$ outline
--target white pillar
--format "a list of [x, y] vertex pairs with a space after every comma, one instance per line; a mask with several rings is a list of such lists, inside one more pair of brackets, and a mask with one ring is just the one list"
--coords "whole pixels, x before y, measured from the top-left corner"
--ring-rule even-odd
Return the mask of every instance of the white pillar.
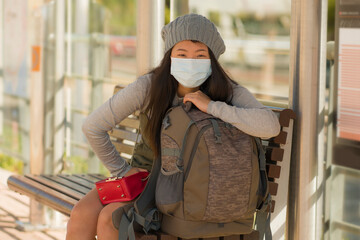
[[[43, 52], [43, 19], [41, 6], [43, 5], [43, 0], [38, 0], [36, 1], [28, 1], [29, 5], [29, 13], [30, 17], [29, 26], [30, 44], [29, 53], [34, 56], [34, 62], [31, 62], [30, 83], [31, 81], [30, 88], [30, 165], [29, 169], [31, 174], [44, 174], [44, 133], [45, 127], [44, 110], [45, 106], [44, 99], [44, 88], [43, 67], [42, 60], [44, 55]], [[45, 211], [44, 206], [31, 198], [30, 203], [30, 208], [29, 221], [31, 226], [35, 226], [38, 224], [45, 224]], [[27, 224], [23, 224], [24, 228], [29, 227]], [[38, 66], [33, 66], [33, 64]]]
[[324, 105], [326, 50], [327, 8], [327, 0], [292, 0], [292, 17], [291, 36], [290, 89], [290, 107], [294, 109], [297, 115], [294, 131], [294, 141], [290, 176], [289, 199], [289, 220], [287, 224], [288, 230], [288, 235], [287, 239], [303, 239], [314, 240], [321, 239], [323, 229], [323, 208], [324, 178], [323, 174], [324, 168], [324, 151], [323, 147], [324, 135]]
[[161, 38], [161, 29], [164, 24], [164, 17], [165, 0], [147, 0], [149, 1], [137, 0], [137, 47], [136, 51], [137, 71], [137, 77], [148, 72], [159, 64], [164, 54], [163, 49], [163, 41]]
[[189, 1], [187, 0], [170, 0], [170, 22], [178, 17], [183, 15], [189, 13]]
[[56, 25], [55, 36], [55, 85], [54, 100], [54, 127], [53, 125], [54, 133], [54, 144], [53, 167], [53, 173], [57, 173], [61, 170], [64, 151], [65, 137], [65, 108], [64, 93], [65, 57], [65, 0], [57, 0], [55, 3]]

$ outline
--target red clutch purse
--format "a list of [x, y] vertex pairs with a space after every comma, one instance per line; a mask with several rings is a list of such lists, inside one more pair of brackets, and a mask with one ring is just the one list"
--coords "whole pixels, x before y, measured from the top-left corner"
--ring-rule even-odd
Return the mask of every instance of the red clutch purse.
[[132, 175], [125, 177], [113, 177], [102, 180], [95, 183], [98, 193], [100, 200], [104, 205], [109, 203], [116, 202], [121, 202], [130, 201], [136, 198], [143, 190], [147, 182], [148, 178], [149, 172], [139, 172]]

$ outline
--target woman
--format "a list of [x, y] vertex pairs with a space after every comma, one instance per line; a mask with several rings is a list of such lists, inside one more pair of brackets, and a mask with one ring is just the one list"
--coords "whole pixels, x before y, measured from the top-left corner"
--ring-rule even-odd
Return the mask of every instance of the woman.
[[[217, 60], [225, 50], [224, 43], [214, 24], [204, 17], [196, 14], [188, 14], [178, 18], [162, 28], [162, 36], [165, 42], [165, 55], [160, 65], [148, 74], [142, 76], [112, 97], [88, 117], [83, 126], [83, 130], [94, 152], [114, 176], [128, 176], [140, 171], [150, 170], [153, 157], [158, 156], [160, 151], [160, 130], [163, 117], [169, 108], [183, 102], [191, 101], [197, 108], [233, 125], [247, 134], [263, 138], [267, 138], [277, 135], [280, 128], [277, 117], [254, 98], [248, 90], [232, 81], [219, 64]], [[68, 225], [67, 239], [93, 239], [97, 235], [99, 239], [117, 239], [118, 233], [112, 223], [112, 212], [126, 203], [113, 203], [103, 206], [99, 199], [96, 189], [93, 189], [82, 199], [76, 205], [72, 211]], [[148, 121], [143, 132], [144, 142], [149, 144], [153, 153], [147, 156], [135, 152], [130, 165], [120, 156], [111, 142], [107, 133], [110, 129], [136, 110], [140, 110], [148, 116]]]

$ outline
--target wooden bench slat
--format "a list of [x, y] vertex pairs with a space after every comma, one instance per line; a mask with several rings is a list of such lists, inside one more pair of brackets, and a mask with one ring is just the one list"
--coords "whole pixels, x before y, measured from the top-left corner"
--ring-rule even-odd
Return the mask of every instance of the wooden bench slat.
[[266, 168], [267, 166], [268, 177], [271, 178], [279, 178], [280, 176], [281, 167], [280, 166], [267, 164]]
[[131, 155], [133, 154], [134, 146], [128, 145], [123, 143], [117, 142], [112, 142], [115, 147], [117, 151]]
[[269, 192], [272, 196], [276, 196], [277, 194], [278, 187], [278, 183], [273, 182], [269, 181]]
[[114, 129], [110, 131], [109, 130], [109, 135], [112, 137], [117, 139], [124, 140], [124, 139], [129, 141], [136, 142], [138, 139], [139, 141], [139, 135], [140, 134], [129, 131], [121, 129]]
[[45, 178], [42, 178], [38, 176], [34, 175], [26, 175], [27, 178], [32, 179], [32, 180], [59, 192], [68, 196], [69, 196], [78, 200], [82, 198], [84, 195], [84, 193], [81, 193], [81, 192], [74, 189], [70, 188], [69, 187], [57, 184]]
[[267, 147], [265, 151], [266, 151], [266, 158], [269, 162], [269, 160], [274, 161], [282, 161], [284, 156], [284, 149], [283, 149], [279, 147]]
[[275, 137], [274, 142], [278, 144], [286, 144], [287, 134], [288, 133], [284, 131], [280, 131], [279, 135]]
[[285, 109], [280, 112], [279, 121], [280, 125], [284, 127], [289, 127], [290, 121], [292, 119], [296, 119], [296, 115], [294, 111], [290, 109]]
[[273, 148], [271, 152], [271, 157], [269, 158], [273, 161], [282, 161], [283, 159], [284, 153], [284, 149], [278, 148]]
[[118, 125], [131, 128], [136, 129], [140, 128], [139, 127], [139, 119], [137, 118], [129, 118], [129, 117], [125, 119]]

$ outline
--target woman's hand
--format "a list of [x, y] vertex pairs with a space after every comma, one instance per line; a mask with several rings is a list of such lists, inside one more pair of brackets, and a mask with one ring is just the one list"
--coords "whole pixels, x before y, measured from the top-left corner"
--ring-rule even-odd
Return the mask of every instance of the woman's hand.
[[209, 102], [210, 104], [211, 99], [205, 94], [202, 91], [198, 90], [198, 91], [191, 93], [187, 93], [184, 97], [183, 101], [184, 103], [188, 102], [188, 101], [193, 103], [198, 109], [206, 113], [207, 113], [207, 109]]
[[126, 177], [134, 174], [140, 172], [147, 172], [147, 170], [145, 169], [134, 167], [132, 167], [124, 176]]

